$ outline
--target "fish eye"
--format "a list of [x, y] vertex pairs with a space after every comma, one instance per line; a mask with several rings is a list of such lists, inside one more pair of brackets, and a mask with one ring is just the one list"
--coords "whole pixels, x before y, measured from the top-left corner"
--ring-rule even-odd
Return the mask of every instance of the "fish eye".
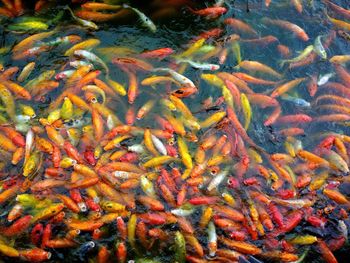
[[73, 120], [68, 120], [68, 122], [67, 120], [65, 124], [69, 126], [72, 126], [73, 124]]
[[228, 179], [227, 183], [228, 183], [229, 186], [232, 186], [233, 184], [233, 180], [232, 179]]

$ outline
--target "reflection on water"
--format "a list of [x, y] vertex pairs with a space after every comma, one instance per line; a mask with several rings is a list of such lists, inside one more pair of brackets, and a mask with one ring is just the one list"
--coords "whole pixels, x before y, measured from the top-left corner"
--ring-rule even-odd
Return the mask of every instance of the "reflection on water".
[[176, 0], [122, 3], [111, 0], [104, 5], [82, 1], [63, 2], [39, 1], [26, 2], [22, 13], [19, 1], [2, 1], [0, 63], [4, 69], [0, 76], [0, 132], [1, 176], [0, 254], [4, 256], [4, 262], [22, 261], [117, 262], [132, 260], [139, 262], [185, 262], [232, 262], [239, 259], [254, 262], [249, 253], [263, 262], [296, 261], [306, 255], [304, 262], [336, 261], [344, 262], [348, 232], [348, 198], [350, 94], [350, 74], [347, 67], [350, 38], [350, 11], [346, 1], [223, 1], [211, 2]]

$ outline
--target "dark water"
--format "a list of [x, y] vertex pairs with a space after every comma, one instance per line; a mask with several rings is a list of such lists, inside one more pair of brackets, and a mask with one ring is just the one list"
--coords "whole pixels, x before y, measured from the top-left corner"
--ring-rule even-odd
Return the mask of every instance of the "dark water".
[[[235, 32], [222, 23], [225, 18], [234, 17], [244, 21], [253, 27], [260, 36], [272, 35], [278, 38], [278, 42], [262, 47], [240, 43], [242, 60], [254, 60], [268, 65], [284, 75], [283, 79], [290, 80], [296, 78], [334, 72], [334, 66], [327, 60], [318, 59], [309, 66], [295, 69], [281, 68], [279, 64], [281, 57], [277, 52], [277, 44], [287, 45], [295, 56], [320, 35], [327, 36], [331, 30], [337, 30], [329, 22], [324, 13], [325, 5], [319, 1], [303, 1], [304, 8], [302, 14], [297, 13], [288, 1], [273, 0], [268, 9], [261, 1], [225, 1], [228, 12], [218, 19], [210, 20], [191, 14], [185, 6], [164, 7], [161, 1], [145, 2], [133, 1], [129, 4], [137, 7], [154, 20], [157, 26], [157, 32], [153, 33], [144, 28], [136, 16], [132, 14], [117, 20], [98, 24], [100, 29], [96, 31], [87, 30], [76, 25], [67, 12], [57, 24], [58, 30], [57, 36], [73, 34], [79, 35], [82, 39], [97, 38], [101, 40], [99, 47], [128, 47], [137, 53], [163, 47], [171, 47], [179, 53], [187, 47], [190, 40], [201, 33], [213, 28], [219, 27], [224, 29], [222, 36], [216, 39], [210, 39], [205, 43], [215, 45], [223, 42], [225, 37]], [[264, 127], [263, 122], [271, 113], [271, 109], [262, 109], [252, 106], [252, 122], [247, 134], [269, 153], [284, 152], [285, 137], [278, 134], [280, 126]], [[10, 53], [1, 56], [0, 61], [5, 67], [16, 66], [21, 68], [31, 61], [36, 61], [36, 67], [30, 78], [34, 78], [47, 69], [55, 69], [58, 73], [69, 59], [62, 55], [68, 46], [60, 46], [42, 54], [38, 57], [19, 61], [13, 61]], [[185, 75], [200, 87], [199, 92], [194, 98], [183, 99], [193, 112], [197, 112], [196, 117], [202, 120], [209, 115], [205, 112], [200, 112], [202, 101], [210, 97], [215, 100], [222, 95], [218, 88], [208, 84], [200, 78], [201, 71], [187, 67]], [[313, 149], [320, 141], [321, 133], [332, 132], [349, 135], [349, 124], [329, 122], [312, 123], [302, 126], [306, 134], [297, 137], [303, 144], [304, 149]], [[52, 250], [52, 262], [80, 262], [96, 255], [97, 247], [88, 252], [81, 248]], [[274, 26], [265, 25], [260, 20], [265, 17], [276, 19], [285, 19], [302, 27], [311, 39], [306, 43], [301, 41], [286, 31]], [[7, 27], [16, 20], [2, 19], [0, 26], [0, 47], [11, 47], [29, 35], [8, 31]], [[172, 251], [159, 241], [150, 251], [141, 250], [138, 256], [154, 258], [160, 262], [173, 262]], [[151, 98], [157, 99], [167, 96], [165, 87], [141, 87], [139, 96], [133, 107], [138, 108]], [[314, 117], [324, 114], [313, 107], [303, 108], [286, 101], [281, 101], [283, 115], [302, 113]], [[334, 55], [350, 54], [350, 41], [343, 38], [338, 35], [327, 50], [328, 59]], [[39, 116], [44, 113], [46, 108], [63, 90], [58, 89], [49, 95], [44, 102], [31, 104]], [[46, 19], [52, 19], [63, 7], [65, 3], [58, 3], [36, 15], [28, 10], [28, 14]], [[110, 107], [122, 121], [128, 108], [127, 100], [121, 99], [110, 104]], [[292, 90], [290, 94], [310, 102], [314, 100], [307, 91], [306, 82]], [[109, 63], [111, 78], [123, 84], [129, 83], [127, 77], [121, 70]], [[228, 58], [220, 70], [228, 72], [236, 72], [236, 58], [229, 52]], [[304, 262], [323, 262], [315, 246], [311, 246], [310, 252]], [[339, 262], [348, 262], [349, 245], [335, 252]], [[115, 236], [110, 235], [95, 243], [112, 247], [115, 243]], [[210, 2], [197, 1], [189, 3], [197, 9], [211, 6]], [[254, 91], [269, 94], [270, 86], [255, 85]], [[141, 127], [153, 126], [153, 119], [147, 118], [138, 122]], [[16, 238], [15, 247], [29, 247], [24, 236], [24, 241]], [[307, 223], [296, 227], [295, 234], [305, 234]], [[91, 239], [89, 232], [79, 236], [78, 240], [83, 243]], [[154, 62], [154, 66], [166, 67], [171, 59], [166, 59], [160, 62]], [[344, 8], [350, 8], [348, 1], [333, 1]], [[142, 71], [138, 76], [139, 81], [151, 75]], [[197, 238], [205, 244], [205, 233], [200, 233]], [[3, 205], [4, 212], [13, 206], [14, 202]], [[328, 226], [323, 234], [328, 235], [335, 229]], [[153, 111], [162, 115], [162, 109], [157, 105]], [[205, 62], [218, 63], [218, 58], [214, 57]], [[113, 225], [107, 230], [114, 234], [116, 230]], [[303, 247], [295, 252], [299, 254], [304, 251]], [[193, 216], [200, 218], [200, 210]], [[127, 258], [134, 259], [133, 251]], [[15, 262], [5, 257], [4, 262]], [[56, 232], [61, 233], [59, 225]], [[337, 81], [336, 75], [331, 81]], [[100, 56], [107, 60], [108, 56]], [[29, 8], [32, 4], [26, 3]], [[175, 230], [169, 227], [169, 231]], [[259, 244], [259, 240], [254, 243]]]

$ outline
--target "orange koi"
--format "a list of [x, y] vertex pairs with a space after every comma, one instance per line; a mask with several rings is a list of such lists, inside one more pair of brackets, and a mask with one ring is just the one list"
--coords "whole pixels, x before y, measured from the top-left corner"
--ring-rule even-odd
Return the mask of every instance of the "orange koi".
[[141, 70], [147, 71], [151, 71], [153, 70], [153, 66], [150, 64], [140, 59], [132, 58], [119, 57], [112, 60], [112, 63], [117, 65], [126, 66], [131, 70], [135, 70], [135, 68]]
[[350, 116], [346, 114], [330, 114], [328, 115], [324, 115], [313, 118], [313, 122], [343, 122], [348, 121], [350, 120]]
[[93, 108], [91, 113], [92, 117], [92, 122], [94, 129], [95, 140], [98, 142], [102, 139], [104, 132], [104, 123], [102, 118], [98, 111], [94, 108]]
[[26, 230], [27, 230], [29, 226], [31, 223], [32, 216], [30, 215], [26, 215], [28, 216], [24, 216], [16, 221], [10, 226], [5, 229], [2, 229], [0, 230], [1, 234], [7, 237], [10, 237], [21, 234], [22, 233]]
[[255, 255], [257, 254], [261, 254], [262, 252], [262, 250], [256, 246], [246, 242], [240, 241], [236, 241], [226, 238], [222, 236], [220, 236], [219, 235], [218, 240], [226, 246], [237, 251], [242, 253]]
[[297, 154], [300, 158], [305, 159], [310, 162], [313, 163], [324, 166], [329, 167], [329, 162], [326, 160], [310, 152], [304, 150], [300, 150]]
[[46, 180], [39, 181], [33, 184], [30, 188], [33, 192], [38, 191], [42, 191], [46, 189], [54, 188], [63, 186], [67, 183], [66, 182], [62, 180], [50, 179], [44, 179]]
[[17, 148], [15, 144], [7, 137], [0, 133], [0, 148], [1, 148], [7, 151], [14, 152], [15, 152]]
[[6, 87], [8, 89], [18, 97], [18, 98], [26, 100], [31, 100], [31, 94], [23, 87], [11, 81], [8, 81], [4, 82], [4, 84]]
[[188, 8], [192, 13], [197, 15], [206, 17], [211, 18], [216, 18], [226, 13], [227, 12], [227, 8], [223, 7], [210, 7], [203, 9], [199, 10], [195, 10], [189, 7]]
[[25, 140], [23, 136], [18, 132], [14, 129], [10, 127], [4, 126], [0, 126], [0, 130], [4, 132], [6, 135], [16, 146], [21, 147], [25, 147]]
[[32, 248], [34, 249], [20, 250], [19, 253], [20, 257], [21, 257], [28, 261], [33, 262], [38, 262], [45, 261], [51, 258], [51, 253], [39, 248]]
[[14, 54], [19, 53], [29, 48], [35, 43], [42, 40], [43, 39], [49, 37], [55, 33], [55, 31], [50, 31], [48, 32], [44, 32], [35, 34], [28, 37], [23, 40], [17, 44], [13, 47], [12, 51]]
[[160, 60], [164, 58], [169, 56], [175, 52], [172, 48], [161, 48], [157, 49], [148, 51], [145, 51], [140, 54], [140, 57], [145, 58], [156, 58]]
[[289, 21], [281, 20], [275, 19], [277, 20], [270, 19], [265, 17], [265, 18], [262, 19], [262, 22], [268, 25], [273, 25], [278, 26], [282, 28], [292, 32], [293, 33], [300, 39], [304, 41], [308, 41], [309, 39], [308, 35], [306, 33], [302, 28], [297, 25], [290, 22]]
[[327, 6], [331, 8], [333, 11], [347, 19], [350, 20], [350, 10], [343, 8], [339, 6], [328, 0], [323, 0], [323, 2], [325, 2]]
[[277, 49], [280, 54], [283, 58], [287, 58], [290, 57], [291, 53], [290, 48], [285, 45], [279, 44], [278, 46], [277, 44]]
[[94, 10], [118, 10], [122, 8], [120, 5], [114, 5], [102, 3], [95, 3], [89, 2], [81, 5], [81, 6], [83, 9]]
[[92, 11], [86, 10], [79, 10], [75, 12], [75, 15], [83, 19], [92, 21], [97, 22], [106, 22], [112, 20], [114, 20], [120, 17], [121, 17], [121, 13], [117, 12], [118, 13], [112, 13], [110, 14]]
[[281, 107], [279, 106], [277, 106], [273, 112], [271, 114], [264, 122], [264, 126], [269, 126], [275, 123], [280, 116], [282, 112]]
[[288, 123], [296, 123], [294, 122], [301, 123], [305, 123], [310, 122], [314, 119], [308, 115], [304, 114], [296, 114], [294, 115], [285, 115], [278, 118], [277, 121], [279, 124]]
[[291, 3], [297, 11], [298, 13], [302, 13], [303, 9], [303, 6], [301, 0], [292, 0]]
[[240, 91], [245, 93], [248, 94], [254, 93], [253, 89], [252, 91], [251, 89], [244, 80], [240, 79], [240, 78], [226, 72], [220, 72], [216, 75], [224, 81], [229, 81], [236, 85], [239, 90]]
[[241, 42], [244, 43], [250, 44], [255, 46], [256, 45], [263, 47], [267, 46], [273, 43], [278, 42], [278, 40], [275, 36], [269, 35], [268, 36], [252, 39], [241, 39]]
[[244, 22], [238, 19], [232, 18], [228, 18], [224, 20], [224, 22], [225, 24], [230, 26], [232, 29], [238, 33], [248, 34], [249, 35], [255, 36], [259, 35], [257, 33], [251, 26]]
[[14, 15], [11, 11], [6, 8], [2, 7], [0, 7], [0, 15], [2, 15], [9, 18], [13, 18], [14, 16]]
[[275, 98], [285, 93], [296, 86], [303, 82], [307, 78], [298, 78], [283, 84], [280, 86], [279, 86], [272, 92], [271, 97], [274, 98]]
[[335, 70], [340, 79], [343, 84], [349, 88], [350, 86], [349, 82], [350, 80], [350, 74], [345, 68], [338, 64], [334, 64]]
[[282, 74], [279, 73], [272, 69], [272, 68], [257, 61], [251, 61], [245, 60], [241, 62], [240, 62], [238, 66], [251, 72], [255, 72], [257, 71], [262, 73], [267, 74], [279, 79], [283, 77]]
[[279, 106], [279, 104], [277, 100], [268, 96], [262, 94], [258, 94], [257, 93], [253, 94], [247, 94], [248, 99], [251, 104], [255, 104], [262, 108], [270, 107], [274, 107]]
[[265, 79], [256, 78], [250, 75], [243, 73], [239, 72], [237, 73], [233, 73], [231, 74], [237, 77], [242, 80], [246, 81], [246, 82], [258, 85], [274, 85], [278, 83], [274, 81], [263, 80]]
[[127, 73], [129, 77], [129, 81], [128, 96], [128, 102], [131, 104], [133, 104], [135, 100], [137, 95], [138, 95], [138, 87], [137, 78], [135, 74], [131, 72], [128, 71]]
[[236, 130], [239, 135], [249, 144], [255, 148], [258, 149], [260, 149], [260, 147], [256, 145], [250, 137], [249, 137], [244, 128], [239, 121], [233, 109], [229, 108], [227, 108], [227, 114], [233, 126]]

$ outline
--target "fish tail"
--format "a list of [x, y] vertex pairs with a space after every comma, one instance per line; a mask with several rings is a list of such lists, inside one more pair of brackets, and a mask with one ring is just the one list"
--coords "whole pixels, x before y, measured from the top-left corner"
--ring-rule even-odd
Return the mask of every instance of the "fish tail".
[[189, 10], [190, 12], [195, 13], [196, 12], [192, 7], [188, 6], [186, 6]]
[[269, 154], [266, 150], [259, 146], [255, 144], [250, 146], [260, 153], [266, 156], [269, 156]]
[[329, 17], [326, 7], [323, 11], [328, 20], [331, 21], [331, 17]]
[[66, 8], [74, 19], [76, 18], [76, 17], [72, 9], [68, 6], [64, 7]]
[[278, 63], [280, 67], [284, 67], [285, 63], [289, 62], [287, 61], [289, 60], [280, 60]]
[[238, 63], [237, 65], [233, 67], [233, 69], [238, 70], [240, 69], [240, 65]]

